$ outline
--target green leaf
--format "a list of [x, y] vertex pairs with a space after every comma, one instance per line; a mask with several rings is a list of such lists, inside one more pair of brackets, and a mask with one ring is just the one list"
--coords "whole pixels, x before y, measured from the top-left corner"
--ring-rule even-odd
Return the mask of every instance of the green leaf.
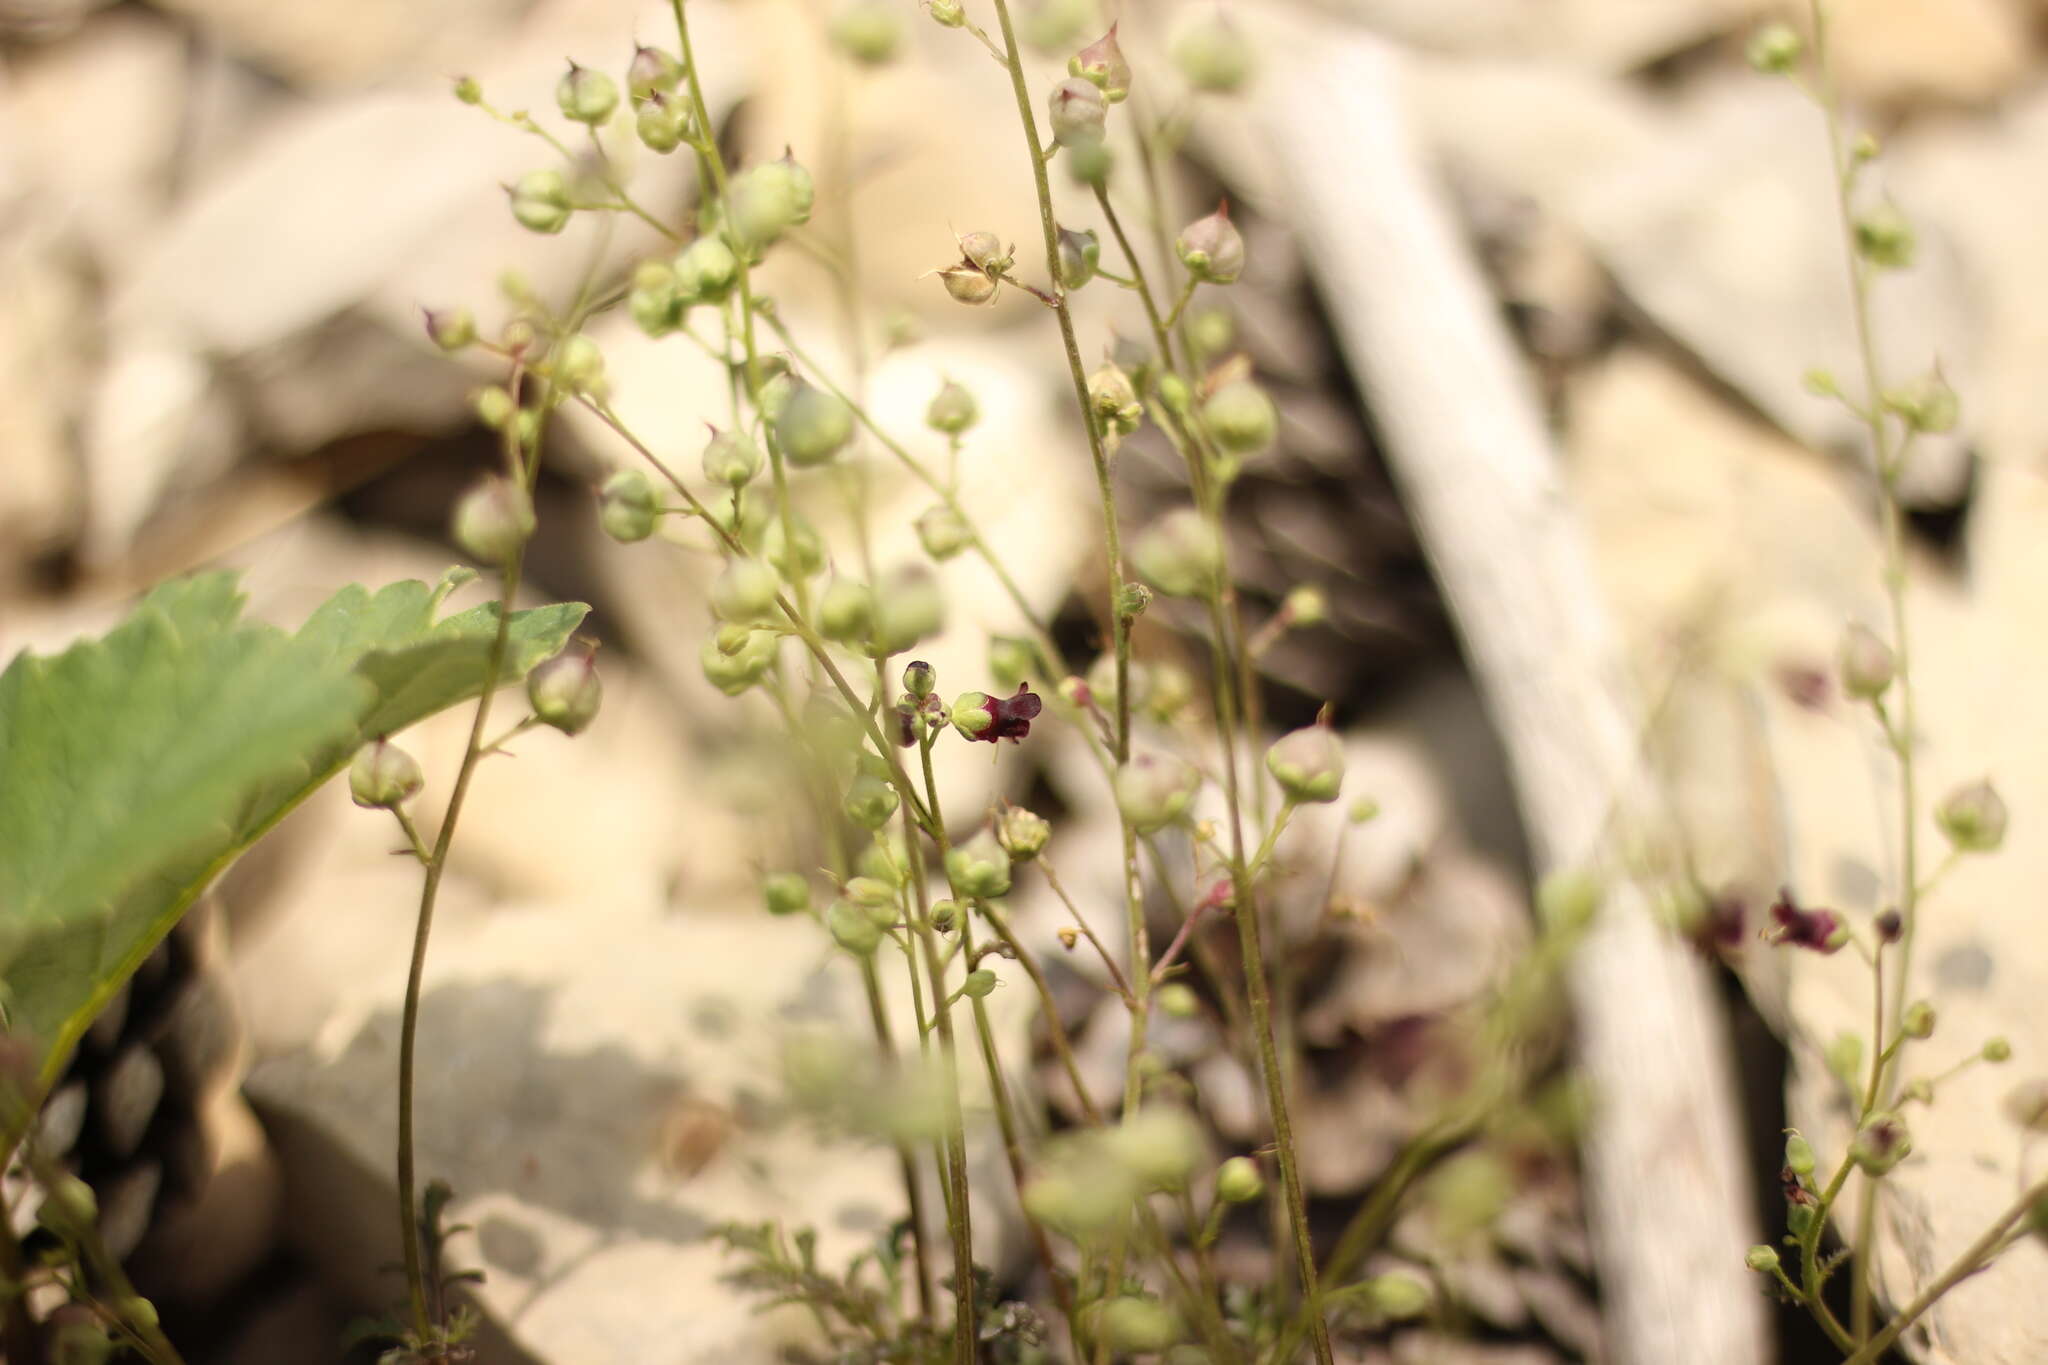
[[[446, 590], [410, 580], [375, 592], [351, 585], [321, 606], [296, 635], [240, 618], [243, 599], [230, 574], [212, 573], [160, 586], [110, 634], [48, 657], [19, 654], [0, 676], [0, 974], [9, 1029], [40, 1046], [43, 1080], [55, 1079], [81, 1032], [219, 871], [345, 764], [363, 742], [400, 729], [481, 692], [498, 628], [497, 604], [433, 620]], [[562, 646], [588, 609], [561, 603], [512, 615], [501, 679], [512, 683]]]

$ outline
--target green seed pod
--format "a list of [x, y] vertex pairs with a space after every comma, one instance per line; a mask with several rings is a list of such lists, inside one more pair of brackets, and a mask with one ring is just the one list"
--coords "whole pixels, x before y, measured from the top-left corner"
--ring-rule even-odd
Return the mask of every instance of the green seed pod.
[[1981, 779], [1955, 789], [1940, 803], [1935, 812], [1937, 824], [1958, 852], [1985, 853], [1994, 851], [2001, 846], [2007, 830], [2008, 814], [2006, 805], [1987, 779]]
[[499, 567], [509, 562], [535, 531], [536, 521], [532, 502], [524, 487], [501, 476], [489, 475], [459, 498], [452, 518], [451, 533], [458, 546], [480, 563]]
[[925, 8], [934, 22], [945, 28], [956, 29], [963, 27], [966, 21], [964, 7], [956, 0], [926, 0]]
[[1175, 757], [1139, 755], [1117, 771], [1114, 783], [1115, 795], [1121, 812], [1134, 830], [1141, 835], [1155, 832], [1178, 820], [1187, 810], [1200, 784], [1200, 772], [1191, 765]]
[[1265, 1189], [1264, 1179], [1256, 1163], [1249, 1157], [1239, 1156], [1228, 1159], [1218, 1170], [1216, 1177], [1216, 1195], [1222, 1202], [1233, 1204], [1249, 1203], [1261, 1197]]
[[479, 83], [472, 76], [461, 76], [454, 81], [452, 91], [458, 101], [466, 105], [474, 106], [480, 104], [483, 98], [483, 91]]
[[1193, 277], [1203, 282], [1220, 285], [1232, 284], [1240, 275], [1245, 263], [1245, 247], [1241, 235], [1228, 218], [1227, 204], [1221, 204], [1215, 212], [1190, 224], [1182, 230], [1175, 243], [1177, 256]]
[[718, 303], [725, 299], [737, 284], [740, 266], [737, 257], [729, 245], [717, 237], [705, 236], [694, 240], [677, 256], [674, 263], [675, 287], [678, 299], [686, 303]]
[[46, 1189], [37, 1217], [38, 1223], [62, 1237], [73, 1241], [91, 1235], [98, 1218], [97, 1199], [91, 1187], [75, 1176], [62, 1175]]
[[1365, 1282], [1366, 1298], [1378, 1316], [1389, 1321], [1404, 1321], [1419, 1317], [1428, 1311], [1431, 1299], [1429, 1287], [1414, 1275], [1400, 1272], [1393, 1272], [1375, 1277]]
[[564, 338], [548, 356], [549, 367], [556, 382], [572, 394], [601, 394], [604, 388], [604, 357], [598, 345], [588, 336], [578, 333]]
[[634, 543], [649, 538], [656, 529], [661, 509], [656, 491], [647, 476], [635, 468], [614, 473], [602, 487], [598, 495], [599, 524], [606, 535], [621, 543]]
[[571, 62], [568, 70], [556, 86], [557, 105], [565, 118], [594, 126], [604, 123], [618, 106], [619, 94], [616, 83], [607, 74], [581, 67]]
[[663, 155], [670, 153], [687, 140], [692, 129], [690, 114], [681, 101], [659, 93], [655, 93], [643, 99], [635, 112], [635, 131], [640, 142], [650, 150]]
[[1903, 269], [1912, 266], [1917, 252], [1917, 238], [1911, 223], [1896, 206], [1888, 203], [1874, 208], [1854, 223], [1854, 237], [1858, 254], [1875, 266], [1886, 269]]
[[535, 667], [527, 677], [527, 694], [532, 711], [543, 723], [573, 737], [588, 727], [596, 717], [602, 702], [602, 685], [589, 650], [560, 653]]
[[1175, 1189], [1183, 1187], [1203, 1160], [1203, 1143], [1200, 1131], [1188, 1114], [1176, 1108], [1157, 1106], [1142, 1109], [1105, 1133], [1108, 1152], [1140, 1189]]
[[1229, 311], [1221, 307], [1208, 307], [1193, 312], [1187, 323], [1190, 344], [1198, 357], [1205, 361], [1221, 355], [1231, 347], [1235, 339], [1235, 322]]
[[901, 652], [939, 632], [944, 626], [945, 604], [939, 585], [929, 573], [916, 565], [890, 574], [873, 596], [873, 648], [884, 655]]
[[958, 895], [976, 899], [991, 899], [1009, 892], [1012, 878], [1010, 858], [989, 831], [983, 830], [965, 843], [954, 847], [947, 853], [946, 866], [949, 879]]
[[990, 674], [999, 687], [1007, 692], [1012, 690], [1035, 674], [1040, 673], [1036, 648], [1029, 641], [1010, 636], [995, 636], [990, 639], [988, 661]]
[[1143, 420], [1144, 410], [1132, 378], [1123, 368], [1112, 362], [1100, 367], [1088, 377], [1087, 387], [1091, 411], [1102, 431], [1109, 436], [1120, 437], [1134, 432]]
[[674, 271], [667, 262], [645, 261], [636, 267], [627, 302], [628, 312], [635, 324], [649, 337], [658, 338], [674, 331], [678, 324], [680, 308]]
[[729, 562], [710, 588], [709, 599], [714, 613], [722, 620], [743, 624], [761, 620], [773, 614], [780, 585], [774, 570], [760, 559], [736, 559]]
[[451, 353], [459, 351], [474, 343], [477, 334], [473, 315], [468, 309], [458, 308], [449, 310], [423, 310], [424, 326], [431, 341], [442, 350]]
[[979, 419], [978, 405], [971, 392], [949, 378], [943, 384], [928, 406], [926, 414], [926, 422], [932, 429], [951, 436], [961, 435], [973, 427]]
[[843, 802], [844, 813], [855, 824], [870, 831], [880, 830], [892, 818], [898, 807], [898, 794], [891, 784], [873, 776], [864, 774], [854, 779]]
[[1060, 228], [1058, 234], [1060, 284], [1068, 290], [1076, 290], [1084, 286], [1094, 278], [1099, 268], [1100, 256], [1100, 243], [1097, 234], [1091, 230], [1075, 230]]
[[1076, 1240], [1084, 1241], [1100, 1236], [1116, 1224], [1130, 1210], [1130, 1191], [1115, 1180], [1102, 1178], [1104, 1173], [1056, 1168], [1041, 1173], [1024, 1187], [1021, 1201], [1026, 1211], [1038, 1222]]
[[996, 818], [995, 827], [997, 840], [1014, 861], [1028, 861], [1038, 856], [1049, 841], [1051, 830], [1049, 823], [1042, 817], [1024, 807], [1008, 807]]
[[705, 477], [713, 483], [736, 489], [748, 484], [763, 468], [765, 457], [758, 444], [744, 431], [718, 431], [714, 429], [703, 451], [701, 464]]
[[931, 696], [935, 692], [937, 677], [936, 669], [928, 662], [914, 659], [906, 665], [902, 677], [904, 688], [911, 697], [921, 699]]
[[1930, 1038], [1936, 1025], [1936, 1011], [1931, 1002], [1920, 1000], [1911, 1003], [1902, 1014], [1901, 1029], [1905, 1036], [1918, 1040]]
[[478, 390], [471, 396], [472, 407], [479, 422], [490, 430], [501, 431], [516, 418], [518, 409], [509, 391], [498, 385], [489, 385]]
[[1777, 1271], [1780, 1266], [1780, 1258], [1778, 1252], [1770, 1246], [1760, 1244], [1751, 1247], [1745, 1255], [1745, 1264], [1750, 1270], [1760, 1273], [1769, 1273]]
[[507, 189], [513, 216], [521, 225], [534, 232], [549, 235], [558, 234], [566, 227], [573, 211], [567, 181], [558, 170], [542, 169], [527, 173]]
[[770, 915], [783, 916], [800, 913], [809, 909], [811, 902], [810, 886], [806, 878], [795, 872], [782, 872], [769, 875], [763, 882], [763, 896], [765, 905]]
[[826, 913], [827, 929], [840, 947], [857, 957], [871, 957], [880, 946], [884, 932], [865, 908], [845, 900], [836, 900]]
[[843, 644], [864, 641], [870, 634], [873, 624], [873, 597], [867, 585], [844, 577], [833, 579], [825, 588], [818, 605], [818, 623], [820, 631], [826, 638]]
[[1910, 1134], [1902, 1117], [1894, 1111], [1880, 1111], [1869, 1118], [1859, 1129], [1850, 1146], [1849, 1155], [1856, 1165], [1868, 1175], [1875, 1177], [1885, 1175], [1913, 1150]]
[[844, 401], [828, 390], [797, 380], [775, 410], [775, 431], [785, 457], [796, 467], [810, 467], [827, 462], [851, 440], [854, 427], [853, 413]]
[[793, 516], [787, 523], [779, 515], [769, 521], [762, 537], [762, 555], [784, 579], [794, 583], [800, 578], [807, 578], [822, 569], [825, 558], [824, 544], [816, 531], [808, 522]]
[[936, 901], [931, 905], [929, 914], [932, 927], [935, 931], [944, 934], [950, 934], [958, 927], [963, 912], [959, 902], [951, 899]]
[[1223, 450], [1232, 455], [1247, 457], [1262, 453], [1272, 446], [1277, 436], [1278, 414], [1273, 401], [1261, 386], [1247, 378], [1224, 384], [1203, 403], [1202, 414], [1205, 425]]
[[1985, 1042], [1980, 1053], [1982, 1059], [1988, 1063], [1996, 1064], [2008, 1061], [2013, 1054], [2009, 1041], [2002, 1037], [1994, 1037]]
[[729, 653], [720, 649], [716, 638], [707, 639], [700, 653], [700, 663], [708, 680], [726, 695], [737, 696], [756, 684], [769, 672], [777, 653], [778, 637], [773, 631], [755, 630], [748, 633], [740, 648]]
[[740, 173], [729, 182], [724, 218], [737, 244], [755, 253], [773, 243], [786, 230], [803, 222], [809, 214], [800, 183], [781, 161], [760, 164]]
[[1132, 78], [1132, 70], [1117, 41], [1117, 25], [1112, 23], [1107, 33], [1069, 59], [1069, 75], [1087, 80], [1101, 90], [1107, 103], [1119, 103], [1128, 96]]
[[935, 560], [944, 561], [954, 557], [973, 544], [973, 532], [963, 516], [948, 504], [935, 504], [917, 517], [915, 527], [923, 547]]
[[1937, 371], [1921, 377], [1909, 385], [1887, 390], [1883, 396], [1883, 406], [1900, 417], [1907, 427], [1919, 433], [1943, 434], [1953, 431], [1959, 420], [1961, 404], [1954, 390]]
[[[845, 898], [866, 909], [889, 908], [892, 914], [881, 921], [885, 925], [893, 920], [893, 909], [896, 901], [897, 885], [883, 879], [858, 876], [846, 883]], [[865, 774], [861, 780], [879, 780]]]
[[973, 307], [991, 303], [999, 291], [999, 282], [982, 269], [964, 261], [947, 266], [936, 271], [950, 297], [959, 302]]
[[1066, 165], [1069, 178], [1079, 185], [1097, 189], [1106, 185], [1114, 169], [1115, 155], [1106, 141], [1098, 139], [1094, 141], [1083, 141], [1067, 148]]
[[1200, 998], [1192, 988], [1181, 982], [1169, 982], [1157, 988], [1152, 995], [1153, 1002], [1162, 1014], [1175, 1019], [1189, 1019], [1197, 1017], [1201, 1011]]
[[1896, 662], [1891, 648], [1869, 629], [1859, 624], [1851, 624], [1845, 633], [1839, 652], [1839, 674], [1844, 691], [1851, 697], [1874, 701], [1889, 688], [1896, 674]]
[[1202, 597], [1215, 593], [1221, 586], [1225, 567], [1223, 545], [1214, 527], [1193, 507], [1182, 507], [1166, 514], [1139, 536], [1132, 550], [1132, 562], [1140, 575], [1160, 593], [1173, 597]]
[[834, 44], [855, 61], [868, 66], [878, 66], [892, 61], [899, 51], [903, 37], [903, 25], [897, 9], [883, 0], [853, 0], [833, 18], [828, 33]]
[[1326, 803], [1336, 800], [1343, 782], [1345, 767], [1343, 746], [1331, 728], [1318, 724], [1294, 731], [1269, 746], [1265, 760], [1267, 768], [1288, 798], [1298, 803]]
[[645, 100], [656, 94], [673, 94], [679, 89], [684, 72], [681, 63], [675, 56], [660, 48], [644, 45], [638, 45], [627, 69], [627, 90], [634, 99]]
[[998, 983], [998, 979], [994, 971], [986, 968], [978, 968], [968, 974], [963, 983], [961, 994], [972, 999], [981, 999], [992, 993]]
[[369, 809], [395, 809], [418, 793], [423, 784], [423, 774], [417, 762], [408, 752], [380, 737], [359, 749], [352, 762], [349, 775], [351, 797], [357, 805]]
[[1089, 81], [1073, 76], [1055, 86], [1049, 98], [1050, 125], [1055, 143], [1063, 147], [1093, 144], [1104, 140], [1108, 102], [1102, 90]]
[[1180, 1339], [1179, 1322], [1170, 1308], [1155, 1299], [1126, 1295], [1106, 1300], [1096, 1308], [1093, 1325], [1096, 1335], [1115, 1352], [1134, 1355], [1163, 1353]]
[[1788, 1134], [1785, 1146], [1785, 1165], [1801, 1178], [1811, 1177], [1817, 1165], [1816, 1154], [1807, 1139], [1795, 1132]]
[[1185, 80], [1197, 91], [1220, 94], [1232, 93], [1241, 88], [1253, 73], [1251, 50], [1238, 29], [1220, 9], [1192, 8], [1185, 11], [1170, 40], [1170, 57]]
[[1795, 71], [1803, 54], [1804, 42], [1799, 32], [1783, 21], [1775, 21], [1763, 25], [1751, 35], [1746, 45], [1745, 54], [1750, 65], [1761, 74], [1785, 75]]

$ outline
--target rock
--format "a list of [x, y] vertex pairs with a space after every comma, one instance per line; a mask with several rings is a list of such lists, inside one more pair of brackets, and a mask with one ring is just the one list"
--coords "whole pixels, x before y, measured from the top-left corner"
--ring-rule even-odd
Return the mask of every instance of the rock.
[[2013, 0], [1860, 0], [1833, 9], [1830, 28], [1834, 64], [1845, 90], [1855, 99], [1898, 104], [1937, 103], [1984, 105], [2004, 95], [2028, 77], [2032, 60], [2027, 17]]
[[1632, 70], [1741, 26], [1767, 8], [1763, 0], [1550, 0], [1487, 0], [1483, 3], [1444, 6], [1429, 0], [1350, 0], [1345, 9], [1370, 28], [1421, 49], [1536, 57], [1545, 62], [1616, 71]]

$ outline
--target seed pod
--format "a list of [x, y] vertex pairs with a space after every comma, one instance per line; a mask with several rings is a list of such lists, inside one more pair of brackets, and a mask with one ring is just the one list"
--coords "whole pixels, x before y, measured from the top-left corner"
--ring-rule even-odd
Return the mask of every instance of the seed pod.
[[1954, 430], [1960, 417], [1960, 402], [1954, 390], [1937, 371], [1923, 376], [1910, 384], [1889, 390], [1883, 395], [1883, 407], [1899, 416], [1906, 426], [1917, 433], [1944, 434]]
[[752, 480], [762, 469], [765, 457], [758, 444], [745, 432], [736, 430], [720, 432], [714, 429], [703, 451], [701, 462], [704, 475], [711, 482], [735, 489], [742, 487]]
[[1138, 573], [1158, 591], [1172, 597], [1202, 597], [1214, 592], [1221, 584], [1225, 566], [1223, 545], [1215, 529], [1195, 508], [1184, 507], [1165, 514], [1140, 536], [1132, 549], [1132, 562]]
[[737, 285], [740, 267], [738, 259], [730, 246], [719, 237], [705, 236], [692, 241], [676, 258], [673, 266], [677, 298], [686, 304], [701, 302], [716, 303], [723, 301]]
[[536, 521], [532, 502], [524, 487], [498, 475], [490, 475], [472, 487], [459, 499], [453, 514], [451, 532], [457, 545], [479, 562], [497, 567], [509, 562], [535, 531]]
[[808, 909], [811, 903], [810, 883], [800, 874], [795, 872], [774, 873], [763, 880], [764, 902], [769, 913], [778, 916], [801, 913]]
[[1902, 1117], [1894, 1111], [1879, 1111], [1865, 1121], [1852, 1141], [1849, 1152], [1851, 1159], [1868, 1175], [1875, 1177], [1885, 1175], [1912, 1151], [1911, 1137]]
[[945, 602], [938, 584], [929, 572], [916, 565], [897, 571], [886, 577], [874, 595], [872, 648], [880, 654], [898, 653], [937, 633], [944, 626]]
[[872, 956], [879, 947], [883, 937], [883, 929], [864, 908], [846, 900], [836, 900], [826, 913], [827, 929], [840, 947], [857, 957]]
[[652, 339], [671, 333], [679, 323], [680, 309], [674, 270], [666, 261], [643, 261], [636, 267], [627, 299], [628, 313], [639, 328]]
[[1240, 89], [1253, 72], [1252, 52], [1235, 24], [1219, 9], [1187, 9], [1170, 42], [1170, 56], [1180, 73], [1195, 90], [1226, 95]]
[[1248, 379], [1239, 379], [1223, 385], [1202, 404], [1203, 422], [1224, 452], [1237, 456], [1250, 456], [1262, 453], [1272, 446], [1277, 434], [1278, 416], [1274, 403], [1262, 387]]
[[351, 798], [359, 806], [369, 809], [394, 809], [415, 795], [423, 785], [423, 774], [417, 761], [407, 752], [380, 737], [359, 749], [351, 765], [349, 779]]
[[946, 856], [946, 870], [953, 887], [960, 896], [976, 899], [991, 899], [1007, 893], [1011, 886], [1011, 860], [990, 832], [984, 829], [965, 843], [952, 848]]
[[1049, 98], [1050, 125], [1056, 144], [1066, 147], [1098, 143], [1104, 138], [1108, 102], [1102, 90], [1089, 81], [1078, 77], [1071, 77], [1055, 86]]
[[1941, 802], [1935, 813], [1937, 824], [1959, 852], [1986, 853], [1994, 851], [2001, 846], [2007, 829], [2008, 813], [2005, 803], [1986, 778], [1956, 788]]
[[783, 578], [793, 583], [814, 574], [824, 566], [824, 545], [815, 529], [806, 521], [793, 515], [788, 519], [778, 516], [769, 521], [762, 539], [762, 555]]
[[963, 434], [975, 425], [979, 418], [978, 405], [971, 391], [949, 379], [944, 381], [927, 408], [926, 421], [931, 428], [945, 434], [955, 436]]
[[973, 532], [961, 514], [950, 505], [937, 503], [916, 518], [915, 526], [923, 547], [935, 560], [944, 561], [957, 555], [973, 543]]
[[1342, 744], [1329, 726], [1318, 724], [1293, 731], [1276, 742], [1268, 749], [1265, 760], [1267, 768], [1290, 801], [1302, 803], [1327, 803], [1337, 799], [1344, 778], [1345, 762]]
[[722, 620], [742, 624], [760, 620], [773, 614], [780, 585], [775, 571], [761, 559], [746, 558], [731, 560], [710, 587], [709, 598], [714, 613]]
[[431, 341], [442, 350], [451, 353], [464, 349], [475, 341], [477, 335], [473, 314], [466, 307], [448, 310], [423, 310], [424, 326]]
[[634, 99], [645, 100], [656, 94], [672, 94], [679, 89], [684, 70], [676, 57], [662, 49], [645, 45], [637, 45], [627, 71], [627, 89]]
[[1132, 1355], [1157, 1354], [1165, 1351], [1180, 1339], [1179, 1323], [1173, 1311], [1156, 1299], [1126, 1295], [1109, 1299], [1099, 1305], [1095, 1313], [1094, 1329], [1097, 1336], [1115, 1352]]
[[775, 161], [754, 166], [734, 177], [728, 185], [724, 216], [737, 244], [755, 253], [773, 243], [782, 233], [808, 219], [808, 173], [800, 181], [790, 168], [795, 164]]
[[1172, 1107], [1150, 1106], [1126, 1118], [1106, 1133], [1108, 1152], [1142, 1190], [1177, 1189], [1184, 1186], [1204, 1157], [1201, 1133], [1186, 1113]]
[[738, 648], [728, 652], [721, 648], [717, 637], [707, 639], [700, 652], [700, 664], [708, 680], [726, 695], [737, 696], [760, 681], [772, 666], [777, 653], [778, 637], [775, 632], [766, 630], [747, 631]]
[[1858, 254], [1875, 266], [1886, 269], [1903, 269], [1912, 266], [1917, 252], [1917, 238], [1911, 223], [1895, 205], [1887, 203], [1875, 207], [1854, 223], [1854, 238]]
[[602, 703], [602, 685], [589, 650], [560, 653], [536, 666], [527, 677], [527, 690], [529, 703], [535, 715], [544, 723], [570, 736], [580, 733], [595, 719]]
[[1889, 646], [1873, 632], [1860, 624], [1851, 624], [1846, 631], [1839, 652], [1839, 672], [1843, 689], [1849, 696], [1874, 701], [1889, 688], [1895, 676], [1895, 658]]
[[1804, 42], [1798, 31], [1782, 21], [1774, 21], [1763, 25], [1753, 33], [1746, 44], [1745, 55], [1750, 65], [1761, 74], [1784, 75], [1795, 71], [1803, 54]]
[[888, 63], [898, 54], [903, 36], [903, 26], [898, 11], [884, 0], [853, 0], [833, 18], [828, 33], [834, 44], [861, 65], [876, 66]]
[[1936, 1011], [1931, 1002], [1920, 1000], [1910, 1004], [1903, 1013], [1901, 1021], [1901, 1031], [1906, 1037], [1922, 1040], [1932, 1036], [1936, 1022]]
[[1132, 78], [1132, 71], [1117, 42], [1117, 25], [1113, 23], [1107, 33], [1070, 58], [1068, 69], [1071, 76], [1083, 78], [1101, 90], [1106, 101], [1110, 103], [1122, 102], [1128, 95]]
[[997, 841], [1009, 854], [1013, 861], [1028, 861], [1038, 856], [1049, 841], [1051, 830], [1049, 823], [1031, 810], [1021, 807], [1010, 807], [1000, 814], [995, 823]]
[[1091, 230], [1074, 230], [1060, 228], [1058, 234], [1060, 284], [1066, 289], [1076, 290], [1084, 286], [1094, 278], [1099, 268], [1100, 244], [1097, 234]]
[[992, 993], [998, 983], [998, 979], [994, 971], [986, 968], [978, 968], [968, 974], [963, 983], [961, 993], [970, 999], [981, 999]]
[[1242, 236], [1230, 221], [1226, 202], [1213, 213], [1190, 224], [1184, 228], [1176, 240], [1176, 254], [1195, 279], [1211, 284], [1226, 285], [1235, 281], [1241, 273], [1245, 262], [1245, 249]]
[[827, 462], [851, 440], [854, 424], [853, 415], [845, 402], [832, 393], [797, 379], [775, 411], [775, 431], [785, 457], [796, 467], [810, 467]]
[[691, 130], [690, 115], [681, 100], [656, 92], [643, 99], [635, 113], [635, 132], [642, 144], [658, 154], [671, 153], [686, 140]]
[[602, 394], [604, 387], [604, 357], [597, 344], [588, 336], [578, 333], [563, 339], [549, 355], [548, 362], [553, 378], [565, 389], [574, 394]]
[[835, 578], [826, 587], [819, 601], [818, 614], [819, 629], [826, 638], [841, 643], [850, 643], [865, 640], [873, 627], [873, 603], [871, 591], [865, 584], [846, 578]]
[[1119, 437], [1134, 432], [1143, 420], [1143, 408], [1132, 379], [1123, 368], [1112, 362], [1100, 367], [1088, 377], [1087, 386], [1091, 411], [1104, 434]]
[[1186, 812], [1200, 784], [1200, 773], [1191, 765], [1175, 757], [1139, 755], [1118, 770], [1113, 784], [1119, 808], [1131, 827], [1139, 834], [1153, 833], [1177, 820]]
[[543, 169], [527, 173], [507, 189], [513, 216], [523, 226], [532, 231], [548, 235], [558, 234], [567, 226], [573, 210], [567, 182], [559, 170]]
[[899, 800], [897, 792], [891, 784], [870, 774], [862, 774], [854, 779], [842, 804], [847, 817], [857, 825], [872, 832], [881, 829], [895, 813]]
[[607, 74], [581, 67], [571, 61], [568, 71], [559, 81], [556, 88], [557, 103], [563, 115], [570, 120], [594, 126], [604, 123], [618, 106], [619, 94], [616, 84]]
[[999, 291], [999, 283], [983, 270], [963, 261], [936, 271], [949, 295], [958, 302], [972, 306], [978, 306], [991, 303]]
[[1100, 188], [1106, 185], [1114, 169], [1115, 155], [1107, 142], [1099, 138], [1093, 141], [1082, 141], [1068, 147], [1065, 159], [1068, 177], [1077, 184], [1093, 188]]

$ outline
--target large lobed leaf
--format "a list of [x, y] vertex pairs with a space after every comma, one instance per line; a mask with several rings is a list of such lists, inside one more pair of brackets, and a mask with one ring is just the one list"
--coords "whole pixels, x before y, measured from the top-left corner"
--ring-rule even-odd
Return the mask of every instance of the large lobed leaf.
[[[375, 592], [349, 586], [322, 605], [296, 634], [240, 619], [243, 600], [230, 574], [213, 573], [163, 585], [108, 635], [45, 658], [22, 653], [0, 675], [0, 974], [10, 1030], [39, 1046], [45, 1082], [59, 1071], [82, 1030], [217, 873], [343, 765], [364, 741], [402, 728], [481, 692], [498, 624], [496, 603], [434, 621], [444, 590], [409, 580]], [[501, 680], [513, 682], [564, 644], [588, 608], [560, 604], [513, 614]]]

